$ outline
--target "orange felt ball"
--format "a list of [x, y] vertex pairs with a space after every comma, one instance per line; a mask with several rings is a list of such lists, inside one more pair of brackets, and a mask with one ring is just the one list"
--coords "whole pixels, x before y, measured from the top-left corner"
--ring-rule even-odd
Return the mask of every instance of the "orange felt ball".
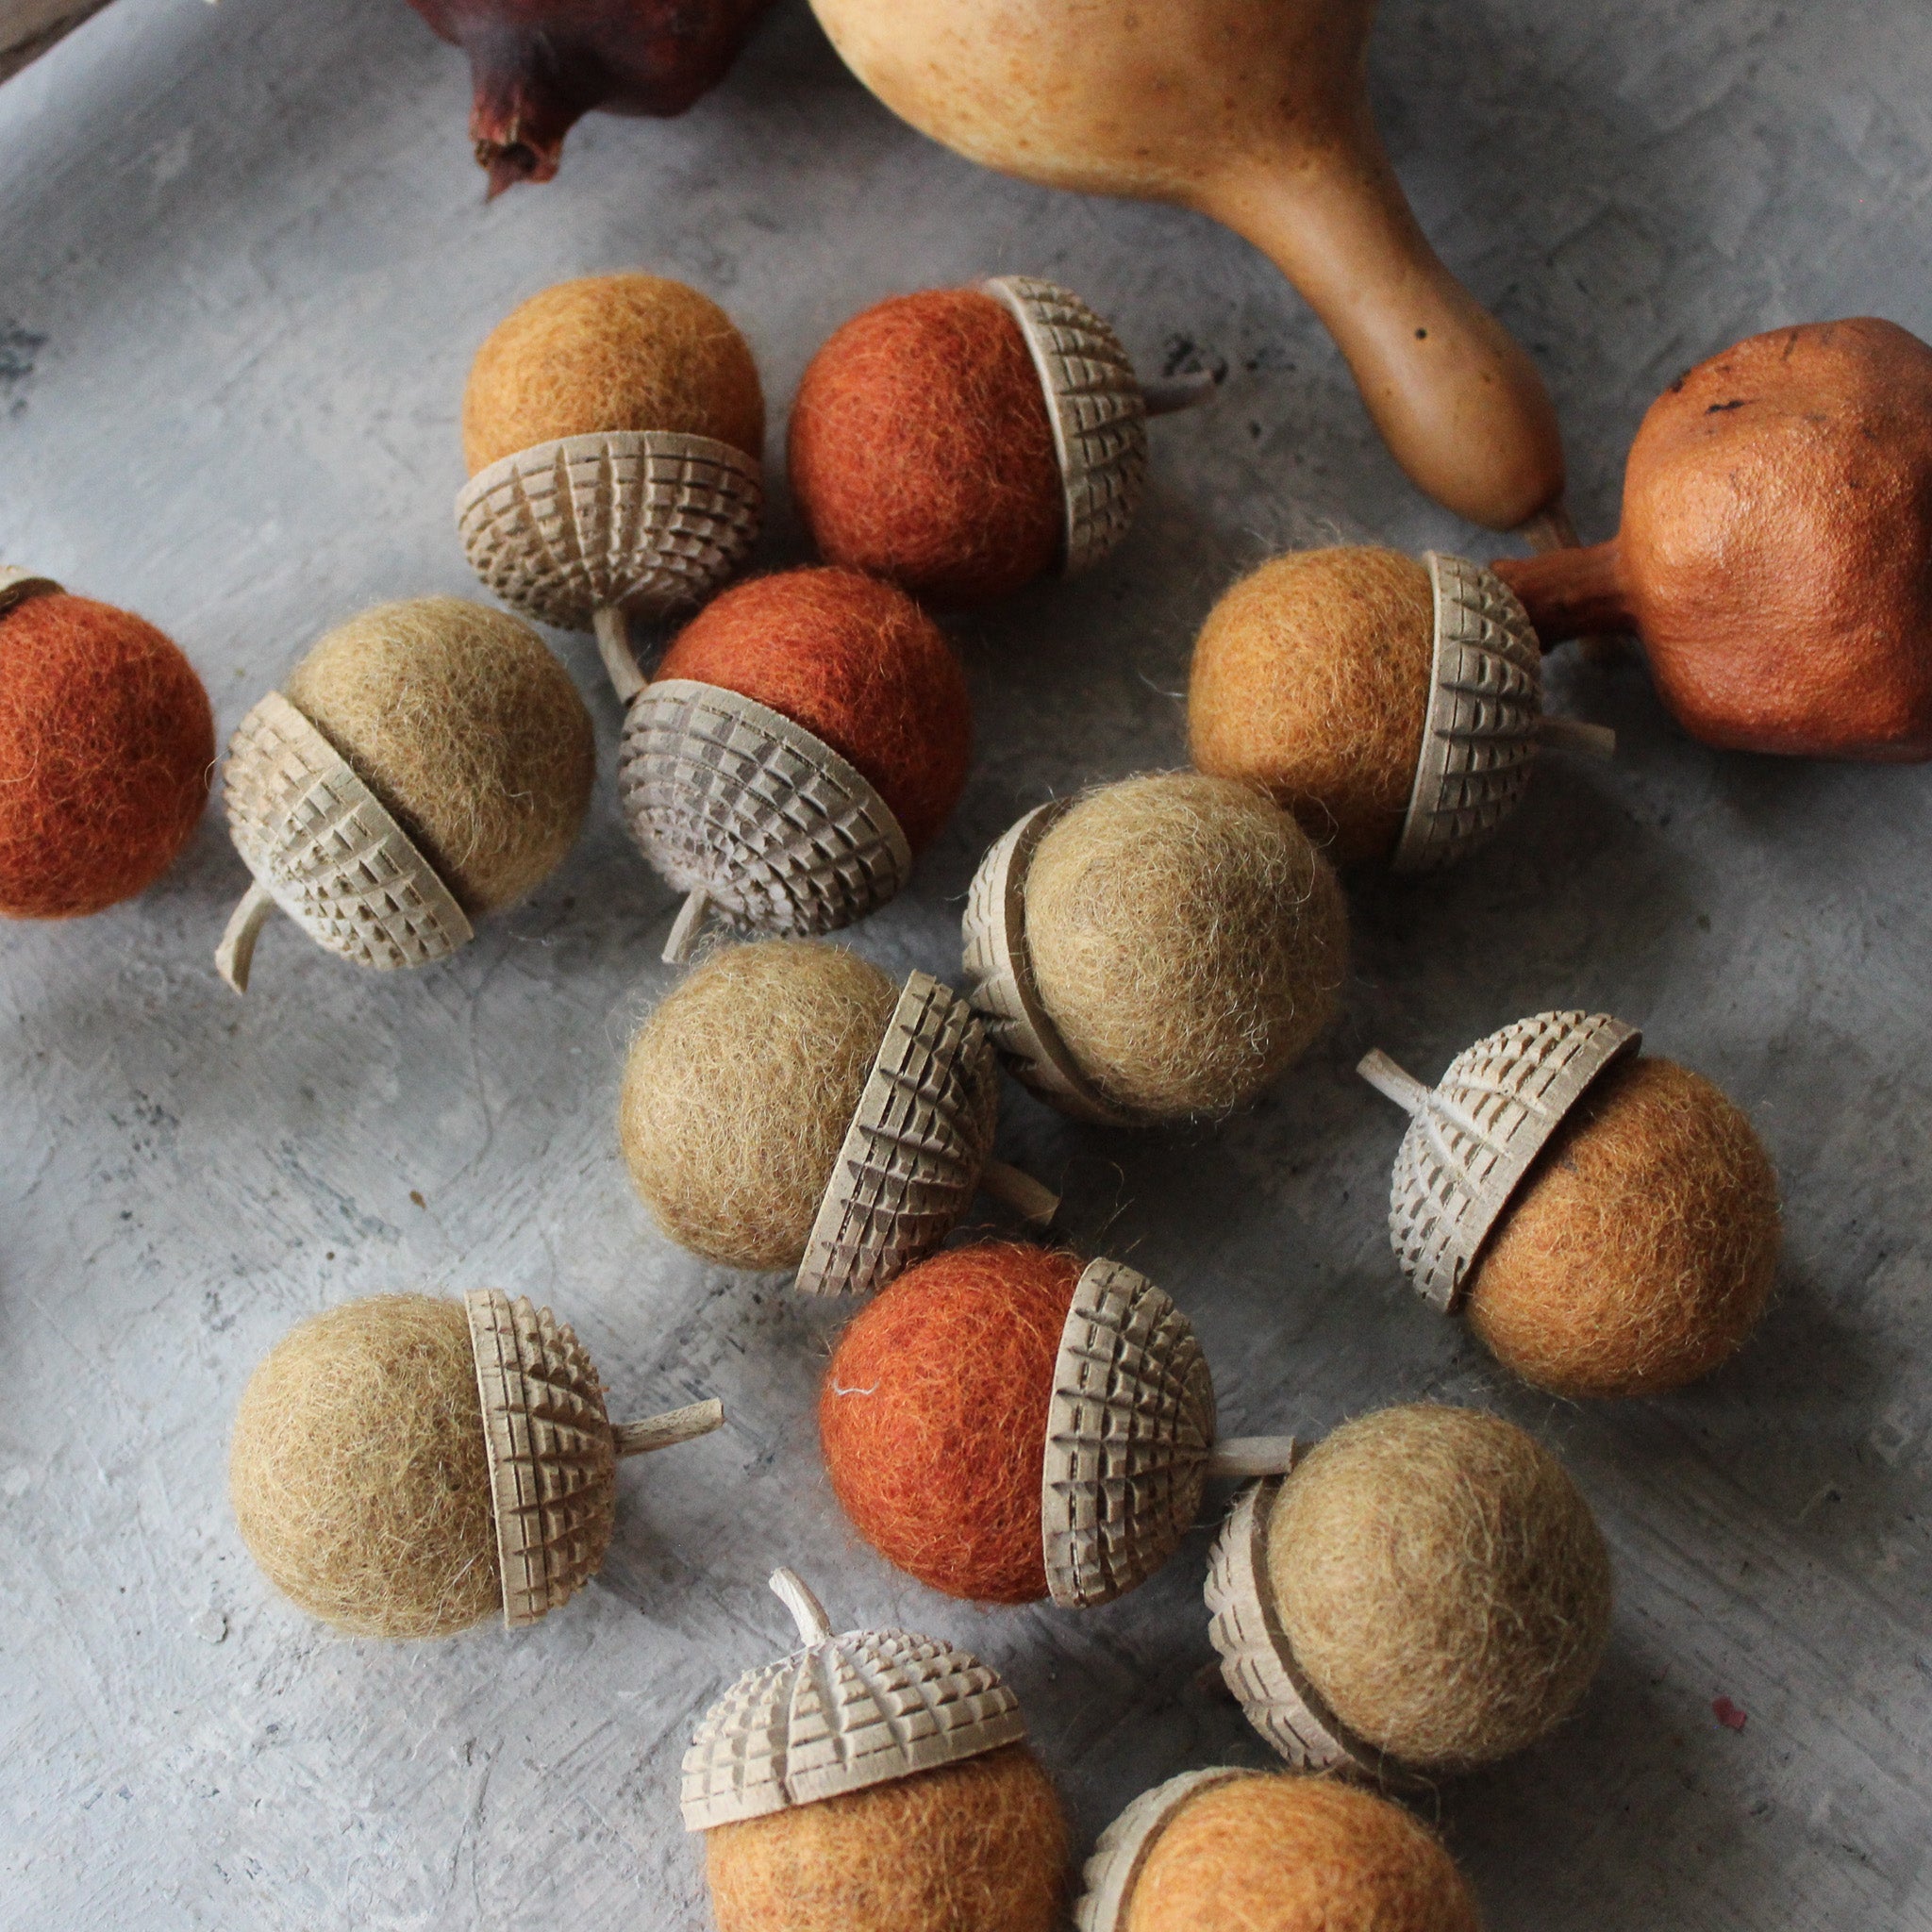
[[830, 560], [883, 575], [944, 605], [970, 606], [1008, 594], [1053, 567], [1063, 541], [1065, 509], [1061, 476], [1042, 385], [1019, 325], [998, 301], [976, 289], [926, 291], [889, 300], [847, 322], [822, 347], [805, 372], [789, 424], [789, 464], [793, 493], [819, 550]]
[[915, 854], [931, 841], [959, 796], [971, 763], [971, 703], [959, 663], [937, 625], [903, 591], [851, 570], [818, 567], [783, 573], [741, 584], [715, 599], [675, 639], [657, 667], [658, 679], [691, 679], [736, 691], [806, 727], [863, 774], [896, 816]]
[[1022, 1244], [987, 1242], [942, 1253], [901, 1276], [845, 1329], [828, 1367], [818, 1404], [822, 1448], [834, 1493], [861, 1536], [888, 1560], [936, 1591], [976, 1601], [1023, 1603], [1046, 1597], [1041, 1478], [1059, 1341], [1081, 1269], [1074, 1257]]
[[143, 891], [172, 863], [190, 839], [206, 802], [216, 752], [208, 695], [187, 658], [163, 633], [136, 615], [102, 603], [63, 593], [31, 596], [0, 618], [0, 911], [14, 917], [58, 918], [91, 914]]

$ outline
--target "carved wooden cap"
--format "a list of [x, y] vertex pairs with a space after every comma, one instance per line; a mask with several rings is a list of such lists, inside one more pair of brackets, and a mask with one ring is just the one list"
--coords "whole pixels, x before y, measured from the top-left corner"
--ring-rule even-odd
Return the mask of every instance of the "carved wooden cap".
[[814, 1223], [794, 1285], [818, 1294], [872, 1293], [935, 1251], [965, 1214], [988, 1164], [997, 1123], [997, 1080], [994, 1058], [980, 1024], [960, 996], [930, 975], [916, 971], [908, 976], [878, 1049]]
[[64, 594], [64, 587], [55, 580], [17, 566], [0, 565], [0, 617], [36, 596]]
[[1391, 1244], [1418, 1292], [1441, 1311], [1453, 1314], [1461, 1304], [1483, 1246], [1541, 1149], [1601, 1072], [1641, 1045], [1641, 1032], [1607, 1015], [1558, 1010], [1530, 1017], [1486, 1037], [1456, 1058], [1434, 1089], [1425, 1088], [1376, 1050], [1357, 1066], [1362, 1076], [1412, 1115], [1394, 1160], [1389, 1218]]
[[1075, 1932], [1126, 1932], [1134, 1887], [1159, 1834], [1193, 1798], [1218, 1786], [1266, 1774], [1235, 1767], [1217, 1767], [1180, 1774], [1137, 1797], [1102, 1833], [1083, 1871], [1083, 1892], [1073, 1913]]
[[614, 608], [661, 618], [704, 601], [745, 565], [758, 534], [762, 511], [761, 467], [751, 456], [714, 439], [662, 431], [608, 431], [563, 438], [505, 457], [477, 473], [457, 496], [458, 529], [472, 567], [490, 591], [519, 612], [564, 629], [589, 630], [597, 610]]
[[804, 1647], [775, 1663], [745, 1673], [705, 1715], [683, 1759], [680, 1803], [686, 1830], [698, 1831], [813, 1803], [959, 1761], [1023, 1740], [1027, 1730], [1016, 1698], [991, 1668], [944, 1641], [897, 1630], [832, 1633], [818, 1600], [791, 1571], [779, 1570], [770, 1585], [792, 1611]]

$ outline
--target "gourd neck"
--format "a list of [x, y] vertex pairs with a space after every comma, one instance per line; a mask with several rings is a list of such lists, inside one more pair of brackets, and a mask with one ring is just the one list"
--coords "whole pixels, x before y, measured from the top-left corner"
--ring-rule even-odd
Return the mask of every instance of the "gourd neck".
[[1568, 639], [1639, 630], [1623, 575], [1619, 543], [1615, 539], [1594, 546], [1553, 550], [1533, 557], [1496, 558], [1490, 569], [1519, 596], [1545, 649]]

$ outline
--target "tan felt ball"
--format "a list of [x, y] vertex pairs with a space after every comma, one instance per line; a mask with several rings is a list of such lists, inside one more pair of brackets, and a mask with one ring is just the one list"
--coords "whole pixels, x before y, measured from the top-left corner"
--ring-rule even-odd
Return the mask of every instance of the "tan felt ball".
[[1185, 773], [1125, 780], [1091, 793], [1051, 828], [1032, 858], [1024, 889], [1025, 938], [1042, 1004], [1082, 1072], [1115, 1104], [1153, 1119], [1223, 1112], [1253, 1099], [1300, 1056], [1333, 1017], [1347, 967], [1346, 911], [1334, 874], [1293, 820], [1252, 789], [1230, 780]]
[[1274, 558], [1231, 588], [1212, 609], [1195, 642], [1189, 689], [1190, 751], [1198, 770], [1262, 787], [1342, 863], [1388, 859], [1400, 839], [1422, 750], [1433, 666], [1434, 602], [1428, 569], [1416, 559], [1381, 548], [1347, 547], [1292, 553]]
[[237, 1415], [230, 1450], [230, 1497], [243, 1541], [269, 1578], [303, 1609], [352, 1634], [425, 1639], [458, 1631], [500, 1611], [502, 1597], [496, 1533], [475, 1360], [466, 1311], [460, 1301], [403, 1293], [351, 1302], [303, 1322], [269, 1354], [251, 1377]]
[[1632, 1396], [1676, 1388], [1716, 1368], [1740, 1346], [1763, 1311], [1775, 1274], [1781, 1241], [1776, 1176], [1748, 1119], [1710, 1081], [1665, 1058], [1626, 1059], [1601, 1075], [1565, 1120], [1480, 1257], [1464, 1311], [1479, 1335], [1504, 1364], [1538, 1386], [1571, 1398]]
[[731, 947], [713, 956], [663, 1001], [630, 1046], [620, 1099], [620, 1136], [635, 1186], [664, 1232], [687, 1248], [722, 1264], [758, 1271], [797, 1266], [900, 991], [885, 974], [842, 947], [813, 941], [781, 940]]
[[375, 608], [326, 634], [297, 667], [283, 691], [398, 820], [466, 911], [474, 917], [514, 903], [542, 880], [569, 851], [586, 812], [596, 768], [590, 714], [567, 672], [530, 627], [508, 614], [452, 597], [430, 597]]
[[470, 475], [507, 456], [564, 437], [611, 430], [672, 432], [711, 438], [761, 460], [765, 408], [758, 375], [749, 345], [723, 308], [697, 291], [673, 279], [631, 272], [558, 283], [525, 301], [492, 331], [475, 356], [463, 398], [461, 427]]
[[1352, 1787], [1317, 1776], [1278, 1774], [1241, 1778], [1211, 1787], [1189, 1800], [1158, 1833], [1133, 1885], [1124, 1932], [1479, 1932], [1480, 1917], [1468, 1883], [1435, 1837], [1396, 1804]]
[[1609, 1556], [1588, 1504], [1559, 1463], [1521, 1428], [1492, 1414], [1418, 1404], [1377, 1411], [1338, 1428], [1286, 1479], [1270, 1517], [1267, 1568], [1278, 1615], [1296, 1659], [1337, 1716], [1366, 1741], [1419, 1771], [1446, 1771], [1488, 1762], [1535, 1742], [1572, 1714], [1592, 1678], [1607, 1639], [1611, 1600]]
[[717, 1932], [1056, 1932], [1062, 1922], [1067, 1830], [1053, 1785], [1024, 1746], [1014, 1745], [956, 1764], [706, 1832], [707, 1870]]

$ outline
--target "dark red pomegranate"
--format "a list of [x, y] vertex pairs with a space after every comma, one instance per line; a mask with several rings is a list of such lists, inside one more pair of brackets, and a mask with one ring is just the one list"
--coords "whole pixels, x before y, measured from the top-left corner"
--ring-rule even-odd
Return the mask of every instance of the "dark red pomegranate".
[[521, 181], [548, 181], [557, 171], [564, 136], [580, 116], [593, 108], [623, 114], [670, 116], [682, 112], [721, 79], [772, 0], [410, 0], [438, 35], [468, 51], [475, 87], [471, 131], [477, 160], [489, 172], [491, 198]]

